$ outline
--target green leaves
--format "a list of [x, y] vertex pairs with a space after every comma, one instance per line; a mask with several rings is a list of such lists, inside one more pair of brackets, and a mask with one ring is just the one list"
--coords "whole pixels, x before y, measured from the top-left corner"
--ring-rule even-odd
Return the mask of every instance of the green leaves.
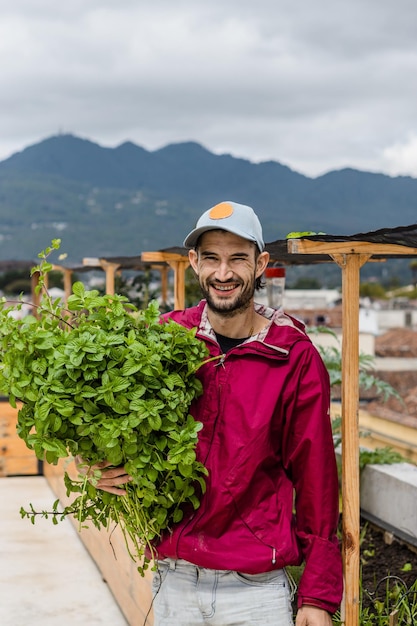
[[[85, 479], [73, 481], [66, 476], [67, 491], [80, 494], [60, 515], [74, 514], [81, 524], [90, 519], [97, 527], [108, 526], [110, 521], [118, 523], [135, 549], [134, 558], [143, 557], [144, 547], [182, 517], [182, 505], [188, 502], [195, 508], [199, 505], [198, 495], [204, 491], [206, 470], [196, 459], [197, 432], [202, 427], [188, 413], [191, 402], [203, 389], [194, 374], [207, 356], [206, 346], [195, 337], [195, 330], [188, 330], [172, 321], [161, 323], [158, 302], [151, 302], [146, 310], [137, 310], [122, 295], [100, 296], [97, 291], [87, 291], [81, 282], [75, 283], [66, 308], [44, 296], [36, 315], [20, 319], [14, 314], [19, 305], [5, 309], [5, 301], [0, 301], [0, 393], [8, 395], [11, 403], [22, 402], [18, 417], [18, 434], [40, 459], [56, 464], [59, 459], [79, 454], [89, 466], [105, 459], [115, 465], [124, 465], [132, 477], [127, 496], [113, 496], [96, 489]], [[40, 272], [42, 285], [50, 265], [46, 258], [60, 244], [56, 241], [39, 256], [44, 260], [33, 271]], [[59, 518], [56, 508], [51, 516], [55, 521]], [[33, 521], [36, 513], [32, 510], [28, 516]]]

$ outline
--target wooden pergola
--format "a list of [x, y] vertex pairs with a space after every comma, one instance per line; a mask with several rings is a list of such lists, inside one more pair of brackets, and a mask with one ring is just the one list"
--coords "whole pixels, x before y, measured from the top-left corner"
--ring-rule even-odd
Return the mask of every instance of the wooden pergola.
[[103, 271], [105, 275], [105, 293], [111, 295], [115, 293], [115, 280], [117, 275], [123, 271], [129, 271], [144, 272], [150, 270], [156, 270], [160, 273], [161, 279], [161, 294], [163, 302], [166, 302], [168, 298], [168, 276], [169, 268], [166, 263], [154, 263], [144, 262], [141, 256], [132, 256], [130, 257], [123, 256], [119, 257], [99, 257], [95, 258], [87, 257], [83, 259], [83, 264], [71, 267], [63, 265], [54, 264], [53, 269], [62, 273], [64, 284], [64, 296], [65, 302], [72, 291], [72, 285], [73, 275], [90, 271]]
[[[291, 265], [325, 262], [334, 262], [340, 267], [342, 275], [342, 385], [341, 407], [342, 413], [342, 550], [345, 588], [342, 606], [342, 622], [347, 626], [358, 626], [360, 606], [360, 491], [359, 456], [359, 302], [360, 268], [369, 261], [381, 261], [391, 258], [417, 257], [417, 223], [409, 226], [376, 231], [349, 236], [315, 236], [299, 239], [279, 240], [266, 245], [273, 261]], [[185, 271], [188, 266], [187, 249], [176, 248], [162, 251], [141, 253], [143, 262], [167, 263], [175, 272], [174, 288], [175, 308], [182, 309], [185, 304]]]
[[163, 301], [166, 301], [168, 289], [168, 269], [164, 263], [151, 263], [145, 262], [141, 256], [122, 256], [118, 257], [83, 258], [83, 268], [98, 269], [104, 271], [106, 279], [106, 294], [114, 294], [115, 290], [115, 278], [117, 274], [123, 271], [135, 271], [144, 272], [148, 270], [156, 270], [160, 272], [161, 276], [161, 292]]

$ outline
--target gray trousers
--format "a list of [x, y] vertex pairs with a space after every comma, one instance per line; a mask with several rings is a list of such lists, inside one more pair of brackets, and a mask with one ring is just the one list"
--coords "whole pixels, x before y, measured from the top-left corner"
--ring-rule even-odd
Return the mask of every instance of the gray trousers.
[[285, 571], [281, 570], [255, 575], [244, 574], [232, 571], [204, 569], [182, 560], [167, 559], [159, 562], [153, 580], [154, 610], [154, 626], [293, 626], [290, 586]]

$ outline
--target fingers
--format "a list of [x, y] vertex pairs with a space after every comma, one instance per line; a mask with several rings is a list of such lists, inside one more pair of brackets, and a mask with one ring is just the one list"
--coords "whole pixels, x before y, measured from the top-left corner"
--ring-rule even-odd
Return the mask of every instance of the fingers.
[[123, 466], [113, 467], [111, 463], [107, 461], [102, 461], [90, 466], [77, 457], [75, 460], [77, 465], [78, 471], [84, 475], [88, 476], [90, 481], [97, 488], [116, 495], [125, 495], [127, 492], [121, 486], [131, 481], [132, 477], [128, 474]]
[[101, 474], [102, 478], [106, 477], [108, 480], [117, 479], [125, 477], [127, 479], [123, 482], [127, 482], [132, 479], [127, 473], [123, 466], [113, 467], [106, 469], [112, 464], [107, 464], [103, 466], [101, 464], [97, 464], [90, 467], [91, 472], [98, 470], [102, 473]]
[[95, 486], [99, 489], [118, 495], [122, 495], [126, 494], [126, 490], [119, 487], [125, 484], [132, 480], [131, 476], [126, 473], [123, 467], [119, 468], [114, 468], [103, 472], [100, 478], [97, 482]]

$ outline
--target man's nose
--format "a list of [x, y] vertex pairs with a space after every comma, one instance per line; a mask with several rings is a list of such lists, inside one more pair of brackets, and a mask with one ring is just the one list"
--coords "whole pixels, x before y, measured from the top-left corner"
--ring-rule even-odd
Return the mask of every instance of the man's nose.
[[221, 262], [220, 262], [216, 270], [216, 278], [220, 281], [225, 281], [230, 279], [233, 275], [232, 269], [231, 269], [229, 264], [225, 261]]

